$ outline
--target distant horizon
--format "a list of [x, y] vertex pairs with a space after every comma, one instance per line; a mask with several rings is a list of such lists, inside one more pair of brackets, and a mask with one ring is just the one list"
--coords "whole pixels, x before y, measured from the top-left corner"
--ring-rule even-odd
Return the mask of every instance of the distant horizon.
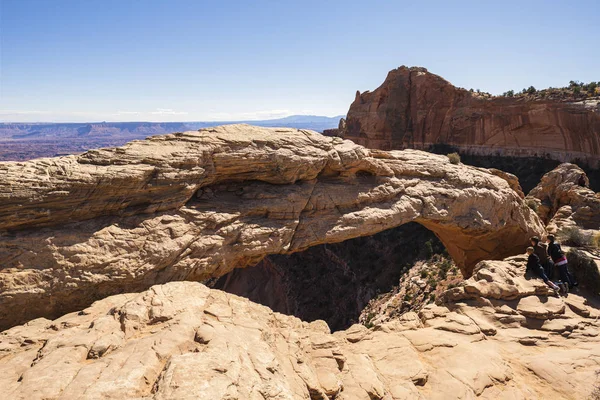
[[599, 81], [600, 54], [595, 50], [600, 32], [600, 1], [582, 0], [575, 2], [549, 2], [542, 0], [491, 2], [429, 0], [425, 3], [345, 0], [290, 2], [255, 1], [251, 3], [227, 0], [216, 3], [191, 0], [148, 0], [141, 2], [110, 0], [95, 2], [65, 0], [0, 0], [0, 121], [15, 123], [81, 123], [91, 121], [127, 122], [131, 121], [160, 122], [270, 120], [292, 115], [345, 115], [356, 93], [378, 88], [389, 71], [402, 65], [424, 67], [458, 87], [478, 89], [495, 95], [532, 86], [538, 88], [564, 86], [570, 81]]
[[292, 117], [309, 117], [333, 119], [340, 118], [345, 118], [347, 114], [343, 114], [331, 116], [310, 114], [292, 114], [286, 116], [277, 118], [257, 119], [229, 120], [192, 120], [170, 121], [133, 120], [113, 121], [108, 120], [102, 121], [24, 121], [6, 121], [0, 120], [0, 124], [27, 124], [31, 125], [36, 124], [89, 124], [112, 123], [145, 123], [160, 124], [162, 123], [166, 124], [191, 123], [232, 123], [255, 122], [272, 121], [283, 120]]

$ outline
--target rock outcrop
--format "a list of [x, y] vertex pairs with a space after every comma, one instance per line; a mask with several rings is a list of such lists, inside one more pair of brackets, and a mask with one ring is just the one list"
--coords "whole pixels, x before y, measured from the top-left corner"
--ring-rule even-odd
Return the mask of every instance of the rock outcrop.
[[176, 282], [154, 286], [144, 293], [116, 295], [97, 302], [90, 307], [52, 321], [41, 318], [0, 333], [0, 385], [4, 397], [12, 399], [104, 398], [127, 399], [319, 399], [356, 400], [502, 398], [586, 399], [592, 391], [600, 361], [598, 310], [576, 294], [561, 298], [547, 297], [548, 290], [540, 280], [523, 278], [524, 258], [480, 263], [463, 287], [452, 289], [447, 304], [427, 306], [418, 313], [408, 313], [397, 319], [378, 323], [370, 330], [360, 324], [331, 335], [324, 321], [303, 322], [296, 318], [279, 314], [242, 298], [207, 288], [196, 282]]
[[562, 164], [555, 169], [543, 176], [541, 181], [528, 195], [528, 201], [536, 204], [537, 213], [546, 224], [549, 231], [555, 233], [565, 228], [576, 227], [587, 230], [600, 231], [600, 194], [593, 192], [589, 187], [589, 181], [584, 171], [574, 164]]
[[245, 125], [235, 125], [155, 137], [118, 148], [97, 150], [80, 155], [30, 161], [0, 163], [0, 329], [41, 316], [54, 317], [87, 306], [93, 301], [117, 293], [144, 290], [154, 284], [178, 280], [204, 280], [259, 261], [267, 254], [296, 252], [317, 244], [338, 242], [355, 237], [369, 235], [413, 221], [420, 223], [436, 234], [467, 277], [478, 260], [500, 258], [522, 251], [522, 244], [531, 234], [541, 234], [545, 228], [505, 180], [483, 170], [449, 163], [448, 158], [417, 151], [386, 152], [366, 149], [351, 142], [306, 131], [258, 128]]
[[524, 98], [496, 97], [485, 97], [454, 86], [442, 78], [429, 72], [424, 68], [401, 67], [390, 72], [381, 86], [372, 92], [357, 93], [345, 120], [341, 123], [337, 134], [367, 147], [387, 150], [411, 148], [428, 149], [433, 146], [446, 145], [457, 148], [464, 154], [496, 156], [541, 157], [554, 159], [563, 162], [578, 160], [594, 168], [600, 167], [600, 108], [591, 108], [581, 102], [562, 102], [551, 100], [530, 101]]

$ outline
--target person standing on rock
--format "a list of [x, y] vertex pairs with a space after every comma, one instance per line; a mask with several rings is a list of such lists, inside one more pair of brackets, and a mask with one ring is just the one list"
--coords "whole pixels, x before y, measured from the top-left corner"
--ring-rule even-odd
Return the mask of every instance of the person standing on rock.
[[533, 247], [528, 247], [526, 251], [528, 255], [528, 260], [526, 270], [531, 271], [538, 276], [552, 289], [553, 289], [557, 297], [561, 297], [559, 293], [560, 289], [556, 284], [549, 280], [544, 271], [544, 268], [540, 265], [540, 261], [539, 257], [535, 253]]
[[534, 253], [539, 257], [540, 263], [544, 269], [546, 276], [551, 280], [553, 279], [554, 271], [554, 265], [551, 258], [549, 256], [547, 251], [547, 247], [544, 243], [540, 243], [540, 237], [534, 236], [530, 238], [530, 244], [534, 249]]
[[567, 259], [559, 244], [555, 242], [555, 236], [551, 234], [547, 236], [548, 252], [554, 264], [558, 269], [562, 282], [568, 284], [570, 289], [577, 286], [578, 284], [570, 273], [568, 269], [568, 264]]

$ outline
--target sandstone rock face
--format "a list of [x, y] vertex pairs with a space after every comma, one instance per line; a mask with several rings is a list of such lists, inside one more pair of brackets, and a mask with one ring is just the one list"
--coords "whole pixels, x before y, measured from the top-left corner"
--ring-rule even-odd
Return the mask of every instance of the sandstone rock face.
[[448, 158], [412, 150], [387, 152], [370, 150], [339, 138], [329, 138], [314, 132], [235, 125], [155, 137], [116, 148], [91, 151], [82, 155], [30, 161], [0, 163], [0, 330], [39, 316], [53, 317], [88, 306], [94, 300], [118, 293], [144, 290], [154, 284], [178, 280], [204, 280], [259, 261], [268, 254], [298, 251], [317, 244], [336, 242], [367, 235], [414, 221], [435, 232], [467, 277], [478, 260], [502, 257], [520, 252], [522, 242], [531, 235], [544, 233], [540, 221], [505, 180], [483, 170], [449, 163]]
[[589, 187], [589, 181], [584, 171], [574, 164], [561, 164], [560, 166], [543, 176], [541, 181], [529, 194], [527, 198], [537, 203], [538, 207], [537, 213], [548, 226], [548, 230], [554, 233], [563, 228], [576, 226], [588, 230], [600, 230], [600, 194], [594, 193]]
[[481, 98], [463, 89], [455, 87], [441, 77], [430, 73], [424, 68], [413, 68], [401, 67], [390, 72], [382, 85], [372, 92], [358, 93], [348, 112], [346, 121], [340, 125], [339, 135], [367, 147], [387, 150], [408, 148], [427, 149], [434, 145], [450, 145], [467, 154], [530, 157], [548, 157], [565, 163], [579, 159], [596, 169], [600, 164], [600, 109], [587, 107], [580, 103], [569, 103], [546, 100], [534, 101], [509, 98]]
[[369, 329], [359, 324], [331, 335], [324, 321], [303, 322], [296, 318], [279, 314], [242, 298], [211, 289], [194, 282], [176, 282], [154, 286], [143, 293], [118, 295], [106, 298], [81, 311], [51, 321], [41, 318], [0, 333], [0, 384], [4, 397], [12, 399], [305, 399], [379, 400], [413, 399], [520, 398], [584, 399], [592, 392], [600, 359], [598, 311], [579, 296], [571, 294], [566, 298], [549, 298], [541, 280], [523, 278], [524, 258], [515, 258], [508, 261], [481, 262], [464, 287], [452, 289], [454, 298], [443, 305], [428, 305], [417, 314], [412, 312]]

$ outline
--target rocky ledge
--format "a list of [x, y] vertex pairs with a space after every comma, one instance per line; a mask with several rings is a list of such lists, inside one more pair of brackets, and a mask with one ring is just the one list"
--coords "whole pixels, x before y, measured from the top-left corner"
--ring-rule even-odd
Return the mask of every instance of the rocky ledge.
[[41, 318], [0, 333], [0, 386], [6, 399], [52, 399], [65, 398], [100, 399], [324, 399], [350, 400], [546, 398], [584, 399], [592, 392], [600, 360], [598, 308], [574, 293], [565, 298], [549, 297], [547, 287], [538, 279], [524, 278], [524, 259], [518, 257], [503, 261], [486, 261], [478, 264], [472, 277], [460, 287], [447, 292], [445, 304], [427, 306], [418, 313], [410, 312], [397, 319], [376, 322], [371, 330], [360, 324], [332, 335], [324, 321], [303, 322], [296, 318], [279, 314], [245, 299], [191, 282], [177, 282], [154, 286], [143, 293], [116, 295], [97, 302], [90, 307], [52, 321]]
[[90, 151], [81, 155], [0, 164], [0, 330], [41, 316], [52, 318], [89, 306], [93, 301], [115, 294], [145, 290], [154, 284], [183, 280], [202, 281], [257, 262], [267, 254], [294, 252], [319, 244], [373, 234], [414, 220], [437, 234], [466, 277], [482, 259], [498, 259], [521, 252], [528, 237], [545, 231], [537, 215], [526, 206], [513, 176], [449, 162], [449, 158], [412, 150], [387, 152], [367, 149], [346, 140], [327, 137], [311, 131], [259, 128], [246, 125], [233, 125], [149, 138], [117, 148]]

